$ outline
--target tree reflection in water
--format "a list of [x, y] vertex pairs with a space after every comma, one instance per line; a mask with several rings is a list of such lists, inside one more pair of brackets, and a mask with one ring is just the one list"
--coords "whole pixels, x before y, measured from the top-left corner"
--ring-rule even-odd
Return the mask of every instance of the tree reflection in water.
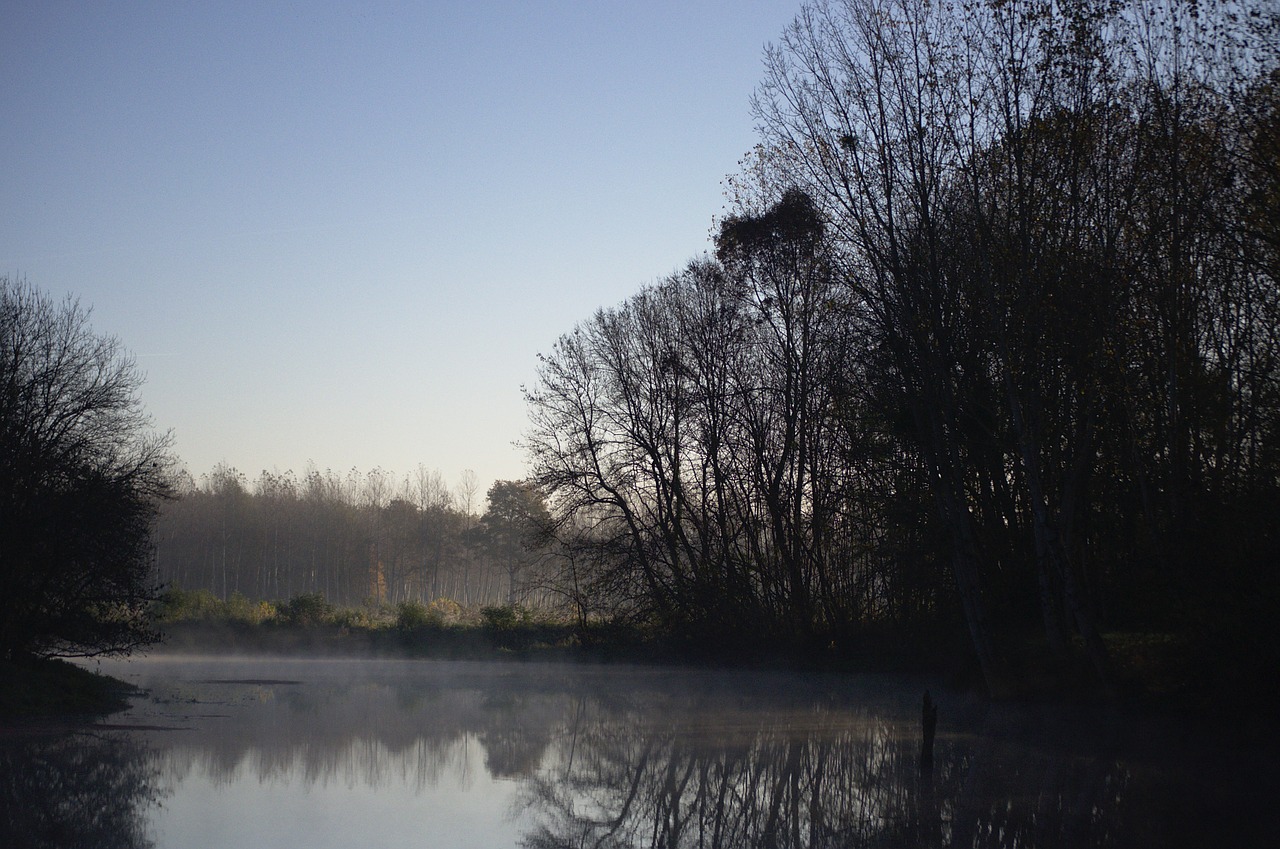
[[561, 773], [546, 772], [530, 782], [530, 803], [540, 811], [539, 825], [526, 841], [528, 847], [679, 847], [928, 845], [942, 839], [940, 799], [952, 797], [964, 768], [954, 757], [942, 756], [935, 772], [938, 790], [923, 789], [918, 774], [918, 743], [890, 722], [866, 716], [852, 723], [847, 715], [819, 710], [807, 716], [782, 715], [753, 727], [736, 724], [729, 740], [716, 742], [704, 725], [676, 722], [657, 727], [638, 716], [599, 716], [583, 718], [572, 736], [573, 758], [565, 757]]
[[62, 735], [19, 735], [0, 741], [0, 846], [60, 849], [133, 849], [152, 845], [146, 836], [143, 811], [159, 799], [158, 772], [153, 753], [125, 734], [86, 732]]
[[1101, 727], [996, 710], [978, 731], [939, 739], [932, 774], [919, 769], [919, 739], [913, 727], [865, 714], [851, 718], [847, 712], [818, 710], [806, 717], [762, 715], [757, 725], [737, 728], [733, 740], [717, 740], [696, 723], [611, 712], [582, 713], [558, 752], [559, 764], [529, 781], [526, 801], [537, 814], [537, 825], [523, 843], [529, 849], [649, 847], [933, 847], [1068, 849], [1075, 847], [1167, 847], [1213, 845], [1232, 838], [1254, 839], [1268, 826], [1238, 815], [1275, 792], [1275, 779], [1259, 788], [1256, 772], [1237, 772], [1229, 786], [1206, 787], [1192, 775], [1196, 764], [1149, 766], [1114, 755], [1118, 731], [1108, 722]]
[[[216, 792], [248, 783], [296, 788], [365, 787], [385, 799], [407, 790], [415, 810], [404, 813], [426, 828], [442, 814], [426, 797], [435, 795], [456, 807], [459, 791], [503, 794], [487, 816], [504, 809], [529, 849], [560, 847], [936, 847], [1158, 847], [1265, 844], [1278, 786], [1271, 756], [1192, 747], [1184, 727], [1098, 711], [985, 705], [944, 694], [932, 772], [919, 767], [921, 682], [859, 677], [657, 671], [632, 668], [428, 663], [317, 663], [258, 669], [260, 681], [233, 681], [231, 672], [210, 664], [146, 665], [154, 698], [136, 709], [134, 721], [184, 729], [142, 735], [159, 755], [162, 781], [181, 794], [188, 775], [204, 775]], [[16, 767], [22, 749], [5, 749], [6, 805], [32, 808], [24, 834], [40, 831], [38, 805], [50, 786], [67, 786], [62, 808], [90, 832], [99, 816], [119, 818], [101, 846], [142, 845], [133, 811], [154, 794], [155, 772], [135, 750], [109, 738], [95, 744], [97, 753], [55, 749], [39, 754], [48, 764]], [[92, 802], [93, 793], [124, 798], [125, 804]]]

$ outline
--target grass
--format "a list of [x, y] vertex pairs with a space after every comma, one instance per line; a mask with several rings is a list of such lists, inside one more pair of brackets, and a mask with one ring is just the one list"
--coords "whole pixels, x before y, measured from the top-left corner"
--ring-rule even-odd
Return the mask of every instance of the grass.
[[468, 608], [444, 597], [428, 603], [413, 600], [394, 605], [370, 602], [358, 607], [336, 607], [317, 594], [304, 594], [285, 601], [253, 601], [236, 594], [224, 602], [207, 590], [189, 591], [171, 589], [162, 596], [154, 612], [164, 638], [161, 648], [198, 654], [216, 646], [220, 652], [271, 653], [385, 654], [450, 658], [481, 658], [497, 656], [579, 656], [618, 640], [617, 628], [597, 622], [584, 630], [577, 623], [515, 604]]

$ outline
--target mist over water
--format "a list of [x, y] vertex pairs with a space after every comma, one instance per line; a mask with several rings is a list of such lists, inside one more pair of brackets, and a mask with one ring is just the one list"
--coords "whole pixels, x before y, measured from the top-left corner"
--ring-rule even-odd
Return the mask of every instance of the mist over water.
[[1264, 801], [1275, 796], [1275, 769], [1249, 753], [1198, 748], [1179, 725], [1064, 709], [995, 707], [934, 689], [942, 717], [932, 773], [919, 770], [919, 700], [928, 681], [906, 677], [814, 675], [615, 666], [386, 660], [236, 660], [184, 657], [101, 664], [104, 671], [148, 688], [133, 707], [85, 733], [6, 736], [0, 743], [0, 778], [7, 789], [5, 845], [219, 847], [430, 845], [442, 847], [839, 846], [1185, 846], [1266, 838], [1274, 825]]

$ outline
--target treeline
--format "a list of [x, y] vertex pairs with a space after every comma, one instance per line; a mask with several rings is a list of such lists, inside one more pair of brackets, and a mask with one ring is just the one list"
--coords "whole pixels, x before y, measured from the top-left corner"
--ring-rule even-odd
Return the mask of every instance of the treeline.
[[582, 322], [545, 356], [527, 399], [532, 422], [525, 443], [558, 525], [558, 583], [582, 610], [644, 619], [696, 636], [828, 646], [877, 628], [966, 635], [988, 684], [1028, 670], [1072, 669], [1110, 680], [1107, 633], [1121, 628], [1171, 634], [1224, 669], [1261, 669], [1280, 656], [1270, 617], [1280, 608], [1280, 331], [1280, 29], [1275, 8], [1263, 3], [929, 2], [919, 0], [822, 0], [808, 4], [766, 56], [766, 74], [753, 102], [762, 141], [732, 185], [734, 212], [719, 223], [714, 254]]
[[182, 475], [172, 500], [162, 506], [154, 537], [157, 576], [162, 583], [186, 590], [209, 590], [225, 601], [238, 594], [250, 599], [281, 600], [316, 594], [336, 605], [390, 604], [446, 598], [468, 606], [543, 602], [537, 579], [536, 529], [544, 524], [542, 496], [519, 482], [497, 481], [491, 488], [482, 514], [474, 475], [468, 474], [451, 490], [439, 472], [422, 467], [400, 479], [380, 468], [367, 473], [310, 469], [304, 474], [263, 472], [252, 482], [234, 468], [222, 466], [198, 480]]

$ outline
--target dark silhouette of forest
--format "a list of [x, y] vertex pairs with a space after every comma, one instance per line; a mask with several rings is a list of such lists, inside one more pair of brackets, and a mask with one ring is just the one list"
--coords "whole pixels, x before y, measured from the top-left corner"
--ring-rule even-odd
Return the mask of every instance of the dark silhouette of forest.
[[168, 494], [168, 438], [153, 433], [138, 394], [143, 379], [132, 358], [115, 338], [94, 332], [89, 310], [72, 297], [57, 302], [21, 279], [0, 278], [0, 677], [10, 678], [11, 664], [50, 658], [125, 653], [157, 638], [147, 619], [154, 591], [150, 554], [151, 534], [158, 501]]
[[[728, 207], [715, 226], [713, 252], [577, 324], [542, 356], [527, 398], [529, 479], [493, 483], [482, 511], [474, 479], [451, 491], [436, 473], [264, 473], [254, 480], [223, 467], [197, 481], [170, 473], [165, 440], [146, 437], [136, 372], [113, 340], [92, 336], [77, 305], [57, 309], [25, 288], [6, 285], [1, 495], [5, 498], [5, 655], [122, 652], [155, 637], [145, 617], [157, 589], [146, 581], [146, 534], [158, 499], [167, 498], [152, 539], [159, 582], [238, 600], [320, 604], [540, 607], [580, 626], [617, 622], [715, 656], [924, 657], [970, 674], [994, 693], [1141, 687], [1254, 697], [1274, 693], [1280, 578], [1280, 17], [1266, 3], [920, 2], [913, 0], [813, 0], [769, 49], [753, 105], [760, 141], [728, 182]], [[108, 403], [94, 417], [78, 417], [74, 385], [41, 366], [35, 339], [61, 340], [107, 383]]]
[[730, 208], [715, 232], [715, 252], [583, 321], [542, 357], [537, 383], [527, 390], [532, 478], [548, 496], [575, 601], [597, 613], [655, 621], [700, 643], [757, 640], [814, 650], [855, 645], [877, 632], [965, 641], [982, 679], [996, 693], [1041, 685], [1113, 687], [1134, 662], [1163, 657], [1206, 686], [1238, 692], [1275, 688], [1280, 510], [1280, 290], [1280, 79], [1276, 11], [1261, 4], [952, 3], [822, 0], [808, 4], [766, 55], [766, 72], [753, 101], [761, 142], [730, 182]]
[[250, 487], [234, 470], [217, 470], [166, 510], [158, 539], [160, 576], [178, 585], [270, 599], [313, 591], [339, 602], [457, 599], [465, 604], [536, 603], [575, 621], [637, 624], [712, 653], [739, 654], [765, 646], [815, 657], [902, 653], [967, 667], [994, 693], [1063, 686], [1108, 689], [1139, 677], [1147, 688], [1252, 693], [1274, 687], [1280, 557], [1280, 289], [1280, 78], [1276, 13], [1257, 4], [941, 3], [845, 0], [809, 3], [768, 52], [753, 106], [761, 141], [729, 183], [729, 207], [714, 231], [714, 252], [582, 321], [541, 357], [536, 383], [527, 388], [529, 481], [496, 483], [482, 517], [431, 476], [264, 475]]

